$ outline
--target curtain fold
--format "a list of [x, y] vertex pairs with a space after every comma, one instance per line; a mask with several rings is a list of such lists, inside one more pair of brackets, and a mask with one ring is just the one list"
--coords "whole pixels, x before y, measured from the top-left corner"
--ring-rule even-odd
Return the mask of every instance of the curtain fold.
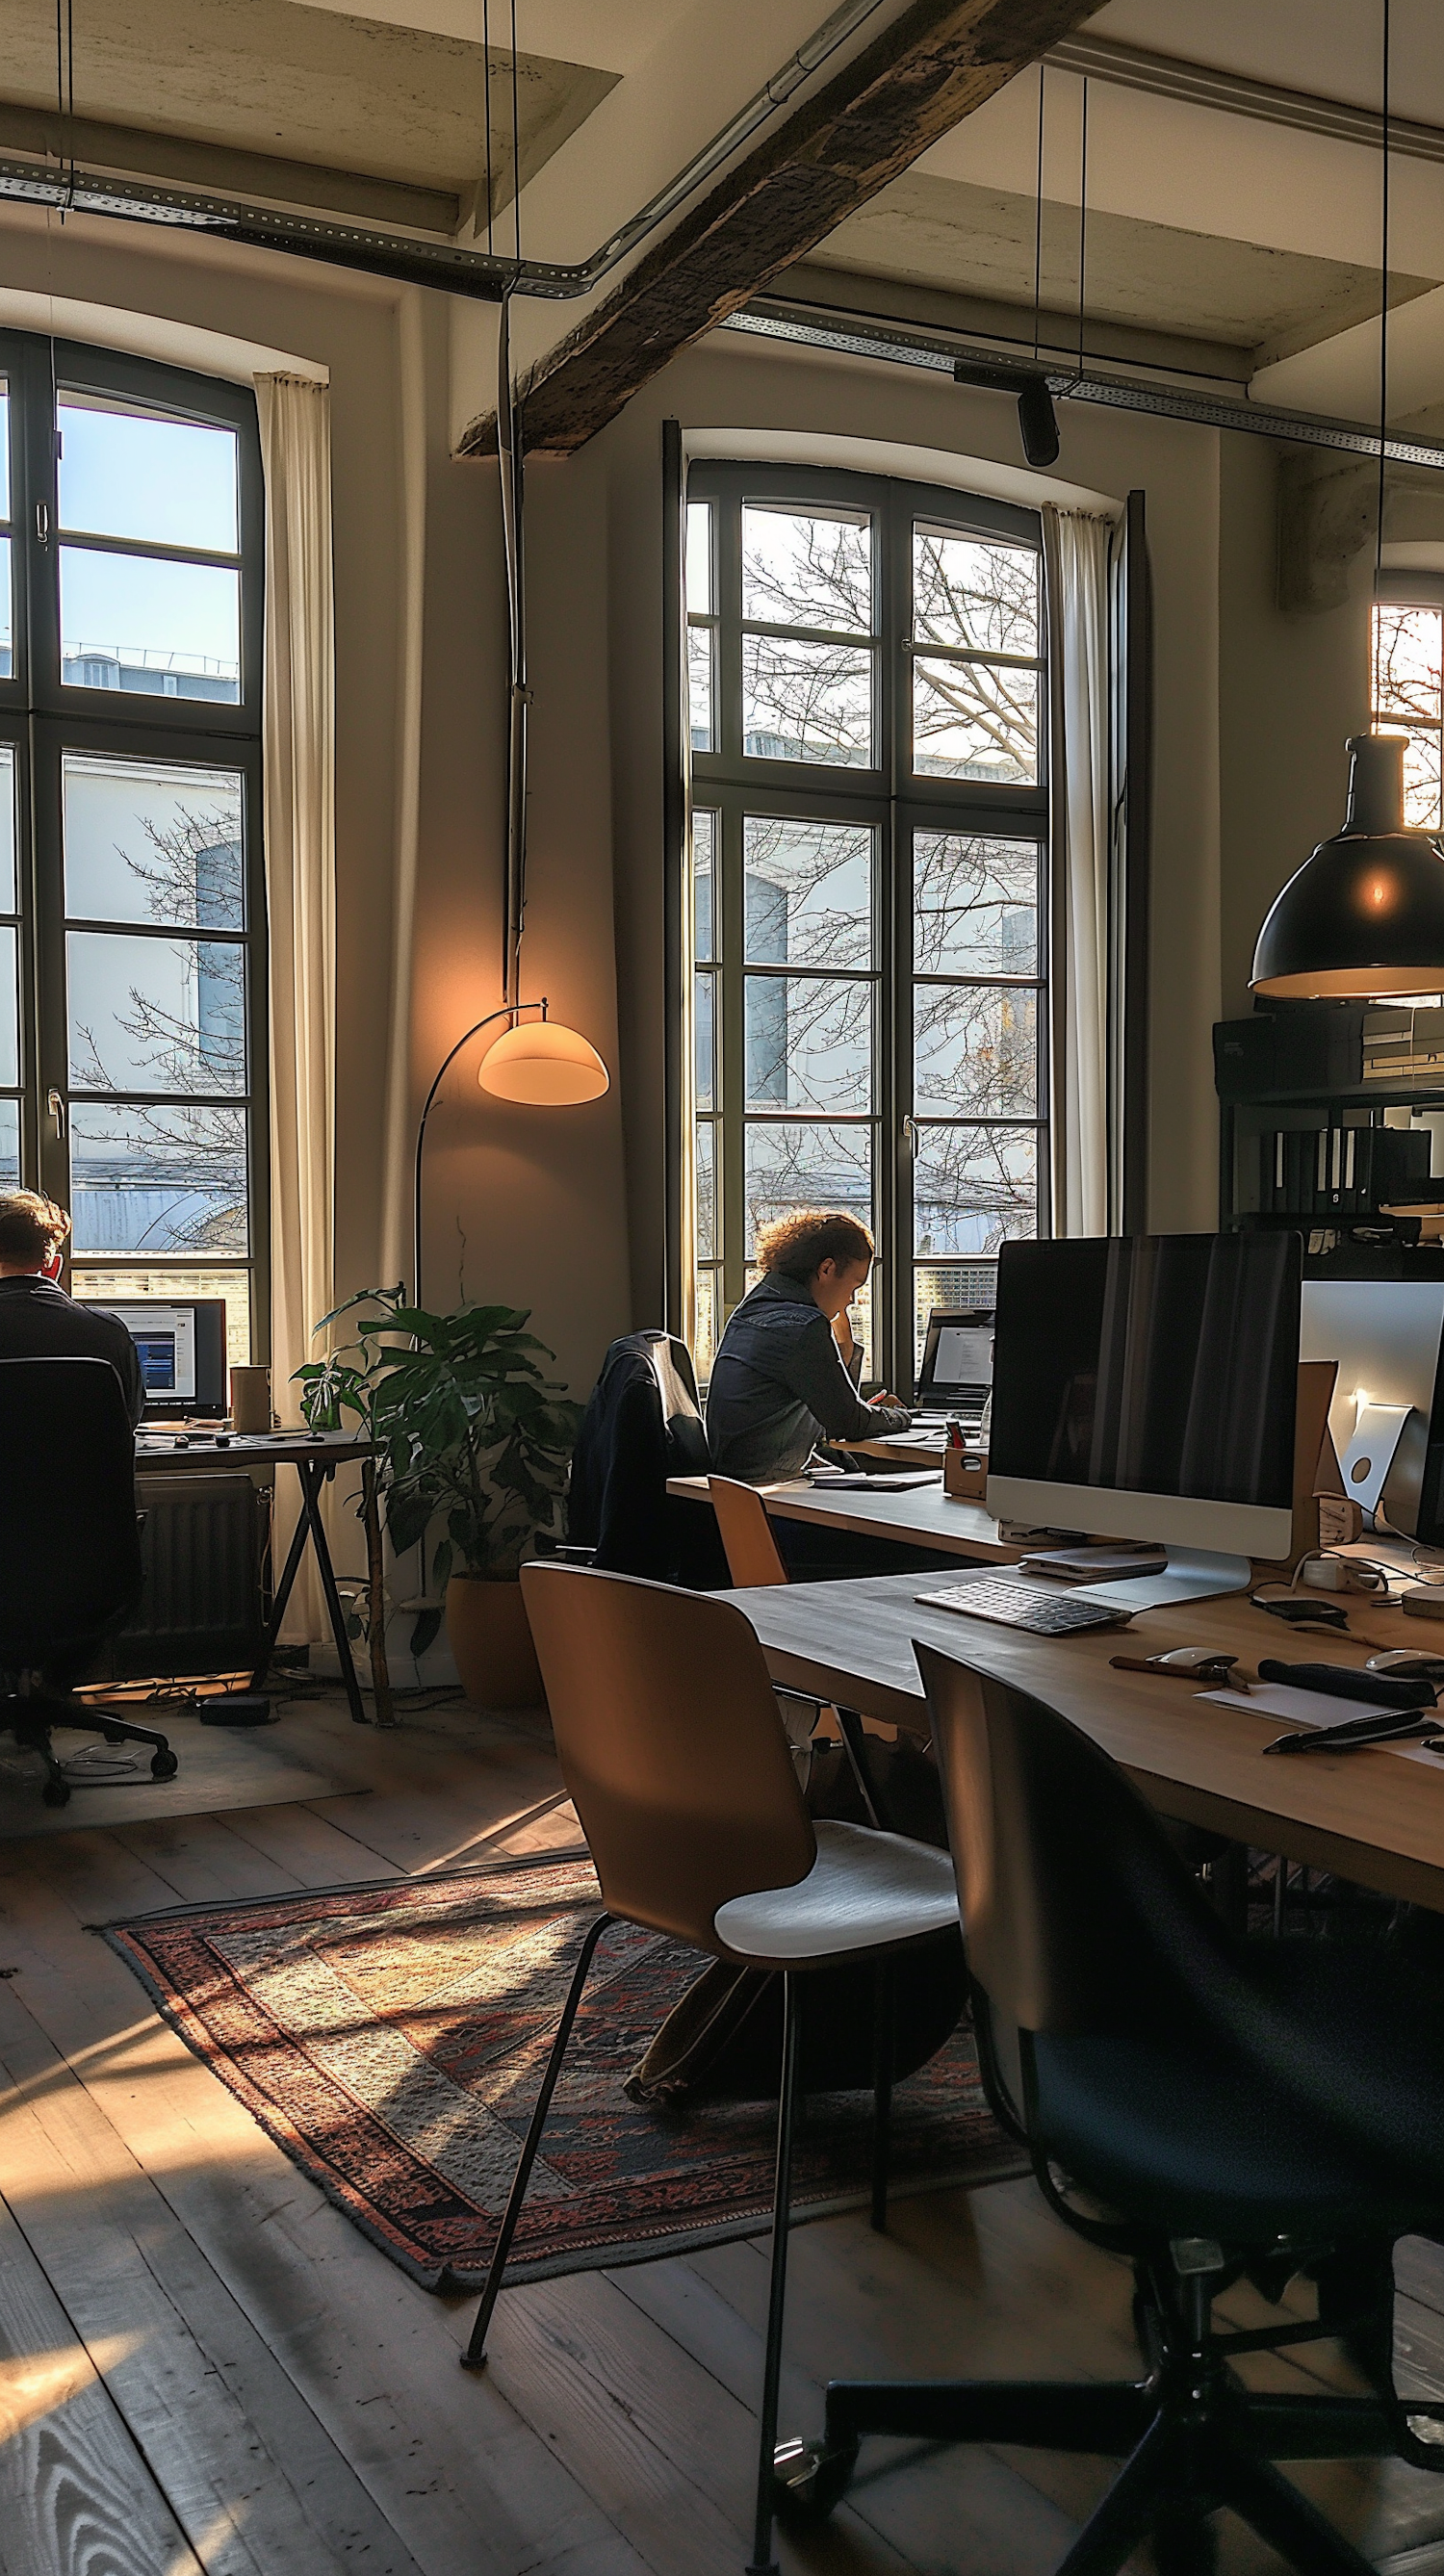
[[1110, 552], [1113, 516], [1045, 507], [1042, 512], [1048, 600], [1051, 702], [1052, 998], [1052, 1228], [1057, 1235], [1105, 1235], [1109, 1222], [1108, 1073], [1110, 816]]
[[[334, 633], [329, 386], [279, 373], [255, 378], [266, 501], [263, 791], [269, 982], [271, 1360], [273, 1401], [283, 1423], [300, 1419], [293, 1371], [317, 1350], [312, 1328], [334, 1303], [335, 1039]], [[284, 1634], [293, 1639], [320, 1634], [307, 1559], [307, 1599], [298, 1583]], [[294, 1499], [277, 1485], [277, 1545], [284, 1546]]]

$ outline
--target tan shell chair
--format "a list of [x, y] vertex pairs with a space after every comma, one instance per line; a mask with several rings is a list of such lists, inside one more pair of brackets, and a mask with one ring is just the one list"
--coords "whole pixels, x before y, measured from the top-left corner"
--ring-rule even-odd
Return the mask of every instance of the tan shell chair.
[[[810, 1820], [795, 1775], [761, 1648], [745, 1615], [725, 1600], [627, 1576], [540, 1562], [523, 1568], [522, 1587], [550, 1707], [560, 1768], [589, 1844], [605, 1904], [582, 1946], [513, 2181], [465, 2361], [478, 2366], [530, 2174], [591, 1960], [607, 1925], [619, 1919], [674, 1937], [716, 1957], [783, 1974], [783, 2030], [770, 2298], [762, 2399], [754, 2568], [770, 2567], [776, 2423], [785, 2281], [798, 2030], [797, 1976], [867, 1954], [880, 1961], [957, 1923], [956, 1887], [950, 1857], [934, 1848], [858, 1825]], [[891, 2079], [891, 2014], [878, 2010], [878, 2147], [885, 2141]]]
[[[711, 1474], [707, 1483], [734, 1588], [761, 1588], [787, 1584], [790, 1579], [776, 1541], [762, 1495], [755, 1486]], [[886, 1829], [890, 1821], [867, 1767], [865, 1730], [856, 1710], [833, 1707], [848, 1762], [870, 1824]], [[816, 1709], [823, 1705], [813, 1696], [773, 1683], [776, 1697], [806, 1703]]]

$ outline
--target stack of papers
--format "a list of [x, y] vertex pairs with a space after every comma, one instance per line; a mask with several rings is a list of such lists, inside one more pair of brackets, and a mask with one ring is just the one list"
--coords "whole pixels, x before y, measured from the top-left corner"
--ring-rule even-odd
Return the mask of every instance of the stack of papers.
[[[1245, 1693], [1224, 1688], [1195, 1694], [1196, 1698], [1272, 1720], [1277, 1719], [1285, 1729], [1321, 1728], [1375, 1715], [1398, 1717], [1402, 1712], [1381, 1704], [1273, 1683], [1259, 1683]], [[1404, 1740], [1375, 1749], [1401, 1753], [1436, 1766], [1443, 1757], [1425, 1750], [1417, 1741]], [[1444, 1735], [1444, 1708], [1439, 1713], [1439, 1731]]]

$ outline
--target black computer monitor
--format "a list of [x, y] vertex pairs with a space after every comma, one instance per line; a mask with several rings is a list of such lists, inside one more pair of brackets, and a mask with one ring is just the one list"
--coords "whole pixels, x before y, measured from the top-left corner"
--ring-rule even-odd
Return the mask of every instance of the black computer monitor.
[[220, 1419], [228, 1412], [226, 1301], [218, 1298], [187, 1301], [118, 1301], [109, 1308], [125, 1324], [140, 1354], [146, 1418]]
[[991, 1304], [954, 1308], [932, 1308], [929, 1313], [922, 1357], [917, 1382], [916, 1403], [923, 1408], [981, 1411], [992, 1384], [995, 1307]]
[[988, 1487], [989, 1507], [1011, 1518], [1248, 1557], [1281, 1558], [1290, 1549], [1302, 1252], [1298, 1235], [1271, 1233], [1072, 1240], [1004, 1245], [1000, 1256]]

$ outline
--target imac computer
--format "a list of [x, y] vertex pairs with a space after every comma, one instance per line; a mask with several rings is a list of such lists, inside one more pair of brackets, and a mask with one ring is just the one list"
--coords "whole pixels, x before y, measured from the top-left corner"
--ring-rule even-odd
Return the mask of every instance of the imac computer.
[[1250, 1557], [1283, 1558], [1291, 1544], [1302, 1245], [1297, 1235], [1261, 1234], [1080, 1239], [1004, 1245], [999, 1268], [987, 1504], [1002, 1518], [1166, 1545], [1168, 1573], [1088, 1588], [1097, 1598], [1132, 1609], [1247, 1587]]
[[[1329, 1425], [1338, 1457], [1344, 1465], [1345, 1491], [1361, 1501], [1372, 1521], [1431, 1545], [1444, 1544], [1444, 1280], [1437, 1279], [1305, 1279], [1301, 1295], [1301, 1357], [1305, 1360], [1333, 1359], [1339, 1366]], [[1358, 1472], [1372, 1450], [1378, 1473]]]
[[144, 1419], [222, 1419], [227, 1411], [227, 1341], [225, 1300], [217, 1298], [173, 1303], [124, 1301], [109, 1308], [126, 1327], [139, 1352], [145, 1398]]

